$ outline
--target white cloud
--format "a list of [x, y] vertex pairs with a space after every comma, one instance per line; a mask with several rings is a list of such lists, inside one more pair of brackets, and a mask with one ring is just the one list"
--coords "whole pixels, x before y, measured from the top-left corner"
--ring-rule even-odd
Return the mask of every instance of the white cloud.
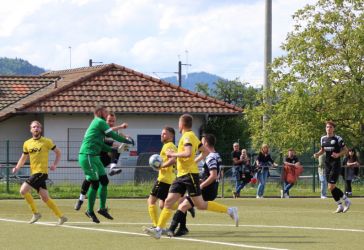
[[[263, 75], [264, 37], [264, 0], [247, 0], [243, 1], [227, 0], [223, 1], [203, 0], [199, 1], [189, 0], [182, 1], [178, 0], [115, 0], [111, 1], [93, 0], [14, 0], [2, 5], [0, 13], [0, 56], [20, 57], [46, 69], [60, 69], [69, 67], [69, 46], [72, 46], [72, 67], [87, 66], [88, 59], [109, 63], [114, 62], [146, 73], [157, 72], [173, 72], [177, 70], [178, 55], [181, 55], [181, 60], [185, 63], [185, 50], [189, 51], [190, 72], [205, 71], [230, 79], [240, 78], [258, 85], [262, 83]], [[294, 1], [288, 0], [273, 0], [273, 57], [282, 53], [279, 47], [292, 27], [292, 13], [306, 4], [315, 2], [315, 0]]]
[[14, 31], [24, 20], [26, 18], [31, 15], [38, 10], [45, 4], [51, 0], [34, 0], [30, 1], [26, 0], [13, 0], [11, 1], [2, 1], [0, 11], [0, 37], [8, 37], [12, 35]]

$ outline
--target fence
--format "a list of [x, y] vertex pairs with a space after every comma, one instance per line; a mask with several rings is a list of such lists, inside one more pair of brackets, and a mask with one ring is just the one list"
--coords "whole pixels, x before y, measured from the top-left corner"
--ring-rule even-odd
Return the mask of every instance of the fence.
[[[140, 153], [138, 156], [130, 153], [135, 151], [132, 147], [129, 152], [125, 152], [121, 154], [119, 159], [120, 165], [123, 171], [120, 175], [109, 176], [110, 182], [115, 185], [122, 185], [126, 183], [134, 185], [147, 182], [153, 183], [157, 176], [157, 172], [148, 166], [148, 162], [149, 156], [155, 152]], [[23, 142], [0, 141], [0, 191], [9, 193], [12, 190], [17, 190], [20, 184], [29, 177], [30, 173], [28, 162], [15, 176], [11, 170], [16, 164], [22, 152], [22, 148]], [[70, 147], [69, 143], [65, 142], [55, 142], [57, 146], [62, 152], [62, 159], [56, 171], [49, 171], [49, 176], [48, 185], [61, 186], [70, 185], [79, 186], [82, 182], [84, 178], [84, 174], [78, 164], [77, 159], [70, 159], [68, 156], [70, 151], [74, 152], [74, 148]], [[319, 185], [317, 169], [317, 162], [312, 158], [312, 154], [299, 156], [300, 161], [304, 167], [304, 171], [299, 180], [298, 184], [311, 187], [312, 192], [319, 192]], [[224, 197], [227, 190], [232, 189], [235, 180], [231, 172], [231, 165], [230, 152], [226, 153], [221, 153], [224, 163], [223, 169], [224, 173], [223, 177], [220, 181], [221, 196]], [[281, 185], [281, 172], [282, 166], [270, 171], [268, 183]], [[353, 187], [357, 186], [362, 187], [364, 183], [363, 174], [363, 167], [361, 167], [357, 178], [353, 180]], [[281, 154], [272, 152], [272, 156], [276, 163], [282, 164], [284, 158]], [[50, 153], [49, 162], [54, 161], [54, 154]], [[252, 160], [256, 155], [254, 151], [249, 151]]]

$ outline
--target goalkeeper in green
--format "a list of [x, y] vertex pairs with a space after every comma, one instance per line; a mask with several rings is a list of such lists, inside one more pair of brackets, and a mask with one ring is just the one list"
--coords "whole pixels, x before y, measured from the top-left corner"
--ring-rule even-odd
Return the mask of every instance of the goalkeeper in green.
[[91, 183], [91, 188], [89, 189], [87, 194], [88, 198], [88, 207], [85, 214], [96, 223], [101, 223], [94, 212], [94, 207], [96, 199], [96, 194], [98, 193], [100, 200], [100, 210], [97, 212], [107, 218], [112, 216], [108, 215], [108, 211], [105, 205], [107, 197], [107, 190], [108, 180], [104, 166], [100, 159], [100, 151], [111, 152], [111, 147], [105, 144], [104, 141], [105, 136], [110, 137], [117, 141], [130, 144], [134, 144], [134, 142], [123, 137], [114, 132], [113, 129], [118, 129], [118, 126], [111, 129], [105, 120], [108, 114], [108, 110], [103, 106], [97, 106], [94, 111], [94, 118], [88, 128], [83, 139], [79, 154], [78, 161], [85, 175], [85, 179]]

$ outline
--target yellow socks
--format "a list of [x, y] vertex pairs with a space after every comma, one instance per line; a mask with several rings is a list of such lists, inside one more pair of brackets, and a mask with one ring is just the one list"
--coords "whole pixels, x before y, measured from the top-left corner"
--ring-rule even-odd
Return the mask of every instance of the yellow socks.
[[46, 203], [49, 208], [53, 211], [56, 216], [60, 218], [61, 216], [62, 218], [62, 213], [57, 206], [53, 200], [49, 198], [47, 202]]
[[36, 205], [32, 196], [30, 193], [27, 193], [23, 196], [26, 201], [30, 207], [33, 213], [33, 214], [38, 213], [38, 211], [36, 207]]
[[212, 201], [208, 201], [207, 210], [210, 211], [218, 212], [223, 213], [227, 213], [228, 209], [228, 207], [226, 207], [226, 206], [216, 202]]
[[153, 224], [153, 226], [155, 226], [156, 228], [158, 221], [158, 217], [157, 206], [155, 205], [148, 205], [148, 211]]
[[172, 210], [171, 209], [163, 208], [162, 212], [161, 213], [158, 221], [158, 225], [156, 225], [160, 228], [165, 228], [168, 220], [169, 220], [172, 214]]

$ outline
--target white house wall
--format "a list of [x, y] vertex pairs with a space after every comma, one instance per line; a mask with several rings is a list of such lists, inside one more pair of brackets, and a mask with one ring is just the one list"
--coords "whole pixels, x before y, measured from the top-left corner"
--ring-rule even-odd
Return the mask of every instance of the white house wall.
[[[54, 173], [50, 173], [50, 179], [56, 173], [59, 180], [61, 174], [63, 179], [67, 182], [75, 180], [78, 182], [83, 178], [83, 174], [76, 161], [67, 161], [67, 141], [69, 128], [87, 128], [94, 116], [90, 114], [45, 114], [43, 115], [23, 115], [13, 117], [0, 123], [0, 148], [1, 146], [0, 161], [3, 162], [6, 160], [6, 154], [5, 141], [9, 139], [11, 146], [10, 152], [11, 156], [10, 161], [14, 162], [18, 160], [22, 152], [22, 145], [25, 140], [30, 138], [29, 125], [32, 120], [38, 120], [43, 123], [43, 132], [45, 137], [51, 138], [62, 151], [62, 158], [59, 169]], [[181, 136], [178, 130], [178, 121], [179, 115], [129, 115], [117, 114], [117, 125], [124, 122], [128, 123], [129, 127], [121, 132], [134, 138], [137, 144], [137, 135], [160, 135], [161, 131], [164, 126], [172, 126], [176, 131], [176, 141], [177, 143]], [[194, 116], [193, 127], [193, 131], [198, 135], [200, 127], [204, 122], [204, 116]], [[135, 165], [137, 157], [130, 157], [123, 155], [126, 164], [131, 165]], [[54, 160], [54, 154], [50, 153], [50, 161]], [[122, 174], [130, 174], [129, 170]], [[130, 150], [136, 150], [136, 146]], [[114, 177], [110, 179], [119, 178], [120, 177]]]

